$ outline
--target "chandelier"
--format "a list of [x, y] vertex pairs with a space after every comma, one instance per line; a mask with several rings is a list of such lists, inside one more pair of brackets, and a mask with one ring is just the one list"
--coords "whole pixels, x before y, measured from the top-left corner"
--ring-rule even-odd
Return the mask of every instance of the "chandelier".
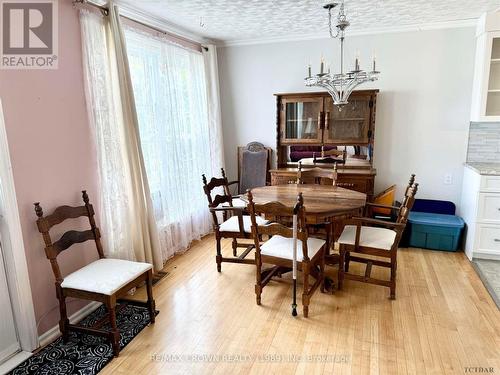
[[[335, 2], [324, 5], [324, 8], [328, 10], [329, 22], [329, 28], [330, 38], [340, 38], [340, 73], [336, 74], [331, 74], [329, 69], [326, 73], [324, 59], [321, 59], [320, 72], [312, 77], [311, 72], [311, 66], [308, 67], [308, 76], [305, 80], [305, 85], [309, 87], [315, 86], [325, 89], [331, 96], [335, 105], [341, 110], [344, 105], [348, 104], [348, 99], [353, 90], [358, 86], [363, 83], [377, 80], [380, 72], [376, 71], [376, 60], [373, 56], [372, 71], [367, 72], [360, 69], [360, 65], [359, 56], [355, 59], [354, 70], [348, 72], [344, 72], [344, 49], [345, 31], [350, 24], [346, 17], [344, 6], [344, 0], [340, 2]], [[335, 26], [336, 32], [334, 33], [332, 25], [332, 9], [339, 5], [340, 7]]]

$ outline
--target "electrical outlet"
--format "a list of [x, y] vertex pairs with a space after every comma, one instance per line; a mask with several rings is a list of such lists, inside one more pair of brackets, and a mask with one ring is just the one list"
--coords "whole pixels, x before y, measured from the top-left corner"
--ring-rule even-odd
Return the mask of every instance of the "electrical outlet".
[[444, 175], [444, 184], [447, 185], [452, 185], [453, 183], [453, 178], [452, 174], [449, 173]]

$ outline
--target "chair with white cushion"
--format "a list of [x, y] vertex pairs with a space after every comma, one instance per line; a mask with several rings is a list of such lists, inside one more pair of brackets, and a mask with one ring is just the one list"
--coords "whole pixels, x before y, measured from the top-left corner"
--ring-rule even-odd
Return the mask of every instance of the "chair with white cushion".
[[[217, 271], [221, 273], [221, 266], [222, 262], [250, 264], [254, 264], [254, 259], [246, 259], [246, 256], [251, 252], [254, 247], [252, 243], [239, 243], [238, 239], [252, 239], [250, 216], [244, 214], [247, 207], [233, 206], [233, 198], [227, 190], [228, 182], [224, 174], [222, 178], [213, 178], [208, 182], [206, 176], [202, 174], [203, 184], [203, 188], [208, 200], [208, 206], [213, 219], [213, 224], [216, 240], [216, 254]], [[222, 252], [221, 241], [224, 237], [232, 239], [233, 258], [223, 257]], [[219, 218], [217, 213], [223, 213], [223, 222], [219, 224]], [[238, 256], [237, 251], [238, 246], [246, 249]], [[259, 223], [266, 223], [267, 221], [260, 217], [258, 219]]]
[[[273, 276], [279, 276], [284, 273], [292, 271], [293, 261], [293, 229], [276, 221], [263, 224], [259, 223], [260, 215], [282, 219], [287, 223], [292, 222], [294, 207], [287, 207], [279, 202], [271, 202], [259, 205], [254, 203], [251, 191], [248, 191], [248, 198], [249, 202], [248, 207], [252, 221], [252, 232], [256, 248], [255, 261], [257, 267], [255, 288], [257, 305], [261, 305], [261, 296], [263, 288], [269, 283]], [[308, 318], [310, 299], [319, 286], [323, 291], [326, 240], [309, 237], [305, 221], [305, 211], [301, 192], [298, 197], [297, 230], [297, 268], [303, 272], [303, 290], [302, 299], [304, 316]], [[274, 267], [262, 270], [263, 263], [275, 265]], [[263, 235], [271, 236], [269, 240], [263, 243], [261, 241]], [[310, 286], [310, 275], [316, 280]]]
[[[147, 287], [147, 302], [126, 302], [148, 307], [151, 323], [155, 323], [155, 303], [152, 292], [153, 273], [151, 264], [124, 260], [105, 258], [100, 240], [100, 232], [95, 224], [93, 207], [90, 203], [86, 191], [82, 191], [84, 205], [75, 207], [63, 206], [57, 207], [51, 215], [45, 216], [39, 202], [35, 204], [38, 230], [43, 235], [46, 256], [50, 261], [55, 278], [56, 295], [59, 301], [60, 316], [59, 327], [64, 341], [68, 340], [70, 331], [75, 331], [93, 335], [108, 337], [112, 344], [114, 356], [119, 356], [120, 349], [119, 340], [120, 336], [116, 320], [116, 310], [117, 300], [125, 296], [132, 289], [139, 286], [145, 282]], [[94, 327], [85, 327], [70, 323], [67, 315], [65, 299], [71, 297], [100, 302], [106, 306], [111, 327], [111, 332], [99, 329], [104, 322], [97, 322]], [[68, 275], [63, 278], [57, 260], [58, 255], [75, 244], [90, 240], [95, 241], [99, 259]], [[50, 231], [53, 227], [69, 219], [73, 219], [86, 216], [90, 224], [90, 229], [83, 231], [70, 230], [64, 233], [59, 240], [52, 242]]]
[[327, 184], [331, 184], [336, 187], [336, 182], [338, 177], [337, 164], [335, 163], [333, 169], [330, 169], [315, 167], [311, 169], [305, 170], [302, 169], [302, 164], [300, 161], [298, 165], [297, 176], [297, 184], [321, 184], [323, 180], [328, 180]]
[[[234, 181], [230, 182], [226, 182], [228, 183], [224, 186], [224, 190], [227, 195], [232, 195], [232, 199], [231, 202], [227, 202], [222, 205], [228, 207], [229, 206], [241, 208], [246, 209], [247, 203], [243, 199], [242, 200], [240, 195], [236, 195], [236, 196], [231, 194], [230, 190], [230, 186], [233, 184], [237, 184], [240, 182], [238, 181]], [[223, 179], [227, 179], [224, 169], [225, 168], [221, 168], [222, 177]]]
[[[338, 240], [339, 245], [340, 257], [338, 279], [338, 290], [343, 288], [344, 279], [348, 279], [385, 286], [390, 288], [390, 298], [395, 299], [396, 284], [397, 252], [400, 240], [406, 225], [409, 213], [414, 204], [416, 192], [419, 184], [415, 184], [407, 190], [403, 204], [399, 209], [396, 222], [391, 222], [369, 218], [354, 218], [346, 221], [343, 231]], [[371, 270], [373, 265], [390, 268], [390, 280], [375, 279], [371, 277]], [[366, 267], [364, 276], [353, 274], [348, 272], [348, 261], [360, 262], [366, 264]], [[366, 255], [385, 258], [389, 258], [389, 261], [363, 257], [357, 255]], [[351, 253], [356, 253], [356, 256], [352, 256]]]

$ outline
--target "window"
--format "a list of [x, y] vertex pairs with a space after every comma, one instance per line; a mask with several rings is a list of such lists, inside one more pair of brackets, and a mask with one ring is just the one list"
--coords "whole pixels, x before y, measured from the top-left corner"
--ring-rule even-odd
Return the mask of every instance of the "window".
[[[205, 53], [181, 47], [163, 38], [127, 26], [123, 31], [125, 36], [135, 107], [138, 119], [138, 137], [140, 142], [144, 164], [153, 205], [155, 220], [160, 237], [161, 257], [163, 261], [188, 247], [191, 241], [209, 232], [211, 227], [211, 221], [202, 187], [201, 175], [213, 176], [222, 165], [222, 145], [217, 87], [212, 71], [216, 70], [215, 50], [211, 49]], [[120, 88], [120, 80], [126, 79], [118, 70], [114, 47], [109, 36], [117, 31], [113, 31], [108, 18], [82, 9], [80, 15], [82, 33], [83, 57], [89, 118], [96, 140], [101, 190], [101, 212], [100, 223], [104, 236], [104, 249], [108, 257], [134, 260], [158, 257], [140, 249], [142, 233], [141, 225], [149, 226], [149, 222], [138, 224], [134, 204], [143, 199], [134, 196], [135, 179], [130, 176], [137, 172], [136, 155], [128, 154], [137, 150], [128, 150], [126, 138], [135, 128], [124, 122]], [[125, 110], [129, 118], [130, 107]], [[138, 250], [134, 242], [139, 242]]]
[[175, 45], [168, 41], [127, 27], [125, 33], [130, 69], [139, 124], [142, 150], [162, 246], [171, 253], [187, 247], [193, 238], [198, 238], [209, 231], [210, 223], [206, 202], [201, 185], [201, 177], [203, 173], [211, 174], [210, 150], [204, 61], [201, 53]]

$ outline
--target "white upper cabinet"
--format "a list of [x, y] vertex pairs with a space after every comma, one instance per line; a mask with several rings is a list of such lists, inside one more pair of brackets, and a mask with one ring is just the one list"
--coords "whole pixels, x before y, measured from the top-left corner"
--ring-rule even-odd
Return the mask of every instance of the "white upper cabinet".
[[478, 22], [477, 34], [477, 42], [474, 77], [472, 98], [471, 121], [485, 122], [486, 121], [500, 121], [500, 12], [484, 14]]

